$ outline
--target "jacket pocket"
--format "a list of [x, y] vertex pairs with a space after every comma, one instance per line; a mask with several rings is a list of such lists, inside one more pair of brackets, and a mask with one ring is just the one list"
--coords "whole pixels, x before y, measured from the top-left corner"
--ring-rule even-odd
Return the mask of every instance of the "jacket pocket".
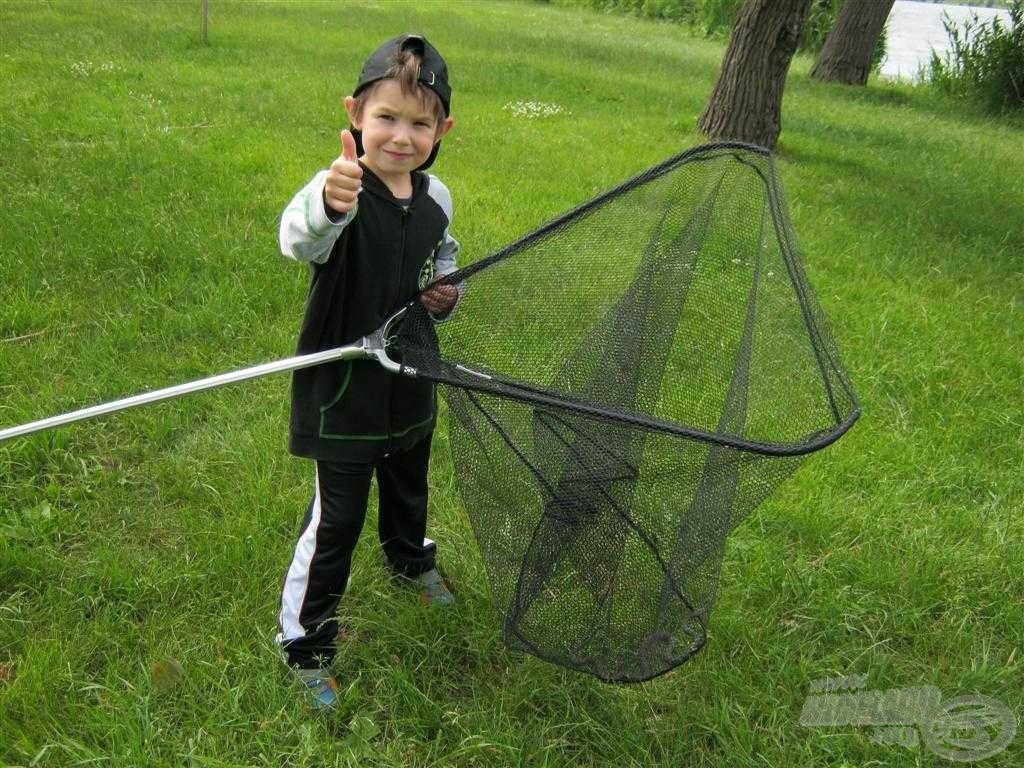
[[319, 406], [319, 438], [335, 440], [387, 440], [387, 384], [382, 375], [387, 373], [374, 361], [356, 359], [344, 362], [339, 370], [339, 386], [333, 398]]
[[390, 428], [392, 437], [398, 440], [411, 432], [427, 426], [434, 419], [436, 411], [436, 396], [434, 383], [424, 379], [395, 376], [393, 384], [392, 398], [393, 406]]

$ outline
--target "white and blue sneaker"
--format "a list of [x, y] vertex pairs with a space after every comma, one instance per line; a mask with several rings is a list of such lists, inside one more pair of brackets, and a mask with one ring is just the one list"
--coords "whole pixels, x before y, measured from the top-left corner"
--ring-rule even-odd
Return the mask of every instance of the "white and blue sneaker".
[[338, 684], [334, 677], [325, 669], [295, 669], [294, 673], [305, 689], [309, 702], [315, 710], [326, 711], [334, 709], [338, 701]]
[[434, 605], [447, 606], [455, 603], [455, 598], [437, 569], [434, 568], [418, 576], [414, 580], [420, 587], [420, 602], [424, 605]]

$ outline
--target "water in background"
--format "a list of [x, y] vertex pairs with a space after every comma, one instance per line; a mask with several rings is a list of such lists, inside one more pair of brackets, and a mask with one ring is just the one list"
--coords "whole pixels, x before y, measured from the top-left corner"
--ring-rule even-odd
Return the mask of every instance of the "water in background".
[[991, 19], [997, 16], [1009, 27], [1010, 18], [1008, 10], [959, 5], [954, 5], [896, 0], [887, 22], [887, 55], [881, 65], [881, 76], [916, 80], [921, 69], [929, 63], [932, 48], [942, 55], [950, 49], [948, 37], [943, 25], [943, 15], [947, 14], [959, 27], [975, 13], [984, 23], [991, 23]]

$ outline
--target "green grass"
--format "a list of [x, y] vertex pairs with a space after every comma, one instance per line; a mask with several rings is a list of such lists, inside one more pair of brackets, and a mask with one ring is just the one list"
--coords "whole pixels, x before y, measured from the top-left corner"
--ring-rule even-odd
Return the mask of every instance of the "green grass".
[[[1024, 314], [1024, 125], [977, 115], [906, 86], [830, 87], [808, 80], [809, 59], [796, 60], [787, 86], [779, 165], [807, 268], [861, 397], [865, 416], [848, 436], [813, 459], [731, 536], [707, 649], [673, 674], [640, 686], [608, 686], [503, 650], [467, 519], [456, 494], [445, 429], [437, 434], [432, 469], [432, 529], [460, 600], [452, 611], [423, 613], [412, 596], [386, 582], [371, 534], [362, 540], [341, 614], [347, 627], [336, 669], [346, 691], [342, 710], [326, 718], [310, 716], [286, 685], [273, 646], [279, 585], [310, 490], [310, 466], [286, 454], [288, 379], [274, 377], [0, 445], [0, 764], [17, 766], [632, 765], [711, 766], [934, 765], [931, 751], [873, 744], [869, 728], [803, 728], [797, 720], [813, 679], [864, 673], [872, 690], [933, 684], [946, 696], [986, 693], [1024, 716], [1024, 535]], [[723, 43], [697, 39], [670, 25], [532, 4], [212, 3], [210, 46], [198, 43], [198, 3], [5, 2], [0, 7], [0, 185], [0, 426], [291, 354], [306, 289], [306, 271], [277, 254], [277, 218], [293, 192], [337, 154], [342, 103], [368, 50], [397, 31], [420, 29], [448, 56], [456, 124], [436, 164], [457, 202], [454, 232], [473, 261], [577, 203], [699, 140], [693, 128], [721, 61]], [[505, 105], [522, 99], [559, 104], [561, 115], [517, 119]], [[1022, 735], [985, 766], [1020, 765]]]

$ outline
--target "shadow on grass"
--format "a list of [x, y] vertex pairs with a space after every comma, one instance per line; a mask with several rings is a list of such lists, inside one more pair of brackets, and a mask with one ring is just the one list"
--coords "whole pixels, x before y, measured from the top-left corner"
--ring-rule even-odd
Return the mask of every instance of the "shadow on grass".
[[[915, 136], [911, 138], [891, 128], [863, 125], [825, 125], [806, 122], [791, 130], [800, 137], [780, 144], [779, 157], [827, 180], [842, 175], [854, 182], [835, 187], [831, 195], [851, 220], [862, 217], [893, 226], [893, 232], [903, 230], [903, 235], [886, 235], [880, 242], [896, 245], [909, 236], [916, 237], [915, 247], [902, 256], [918, 259], [924, 246], [934, 243], [927, 266], [941, 266], [945, 273], [967, 282], [977, 281], [981, 270], [984, 282], [990, 282], [989, 274], [1006, 279], [1019, 279], [1024, 251], [1024, 228], [1012, 224], [1020, 221], [1020, 194], [1014, 195], [1013, 171], [998, 166], [994, 158], [989, 183], [983, 186], [962, 184], [951, 161], [951, 145]], [[843, 150], [846, 146], [878, 147], [878, 163], [865, 162], [863, 152], [851, 154]], [[993, 261], [992, 253], [1002, 253], [1006, 257]], [[951, 249], [950, 244], [962, 244], [963, 248]]]
[[817, 82], [806, 75], [790, 76], [787, 88], [805, 98], [826, 100], [833, 103], [838, 101], [885, 109], [905, 108], [946, 121], [954, 118], [959, 125], [987, 130], [996, 127], [1016, 132], [1024, 132], [1024, 112], [1010, 112], [999, 115], [988, 113], [977, 103], [960, 100], [941, 94], [926, 84], [911, 85], [872, 78], [866, 86], [850, 86], [841, 84]]

